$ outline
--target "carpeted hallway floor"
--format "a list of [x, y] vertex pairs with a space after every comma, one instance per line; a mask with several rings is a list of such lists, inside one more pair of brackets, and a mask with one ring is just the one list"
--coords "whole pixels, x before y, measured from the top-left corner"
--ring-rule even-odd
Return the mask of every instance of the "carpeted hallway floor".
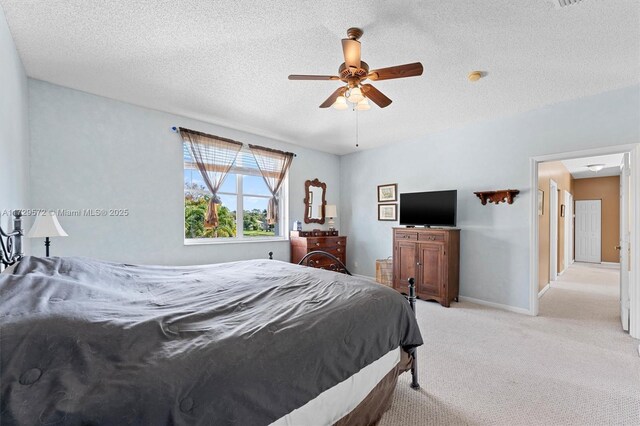
[[593, 425], [616, 424], [640, 425], [640, 358], [638, 354], [638, 342], [622, 331], [619, 319], [618, 270], [598, 265], [574, 264], [552, 286], [540, 300], [540, 317], [530, 317], [463, 302], [453, 304], [448, 310], [432, 302], [417, 301], [418, 319], [426, 343], [419, 351], [419, 375], [422, 389], [415, 391], [409, 387], [410, 377], [409, 373], [401, 375], [391, 408], [380, 421], [381, 426], [482, 424], [505, 425]]

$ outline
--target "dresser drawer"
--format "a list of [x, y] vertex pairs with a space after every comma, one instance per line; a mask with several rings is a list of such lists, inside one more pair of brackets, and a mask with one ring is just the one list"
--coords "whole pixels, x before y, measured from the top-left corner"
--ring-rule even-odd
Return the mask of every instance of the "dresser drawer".
[[432, 241], [443, 242], [445, 241], [445, 237], [444, 233], [421, 233], [419, 236], [419, 241]]
[[[291, 236], [291, 263], [298, 263], [309, 253], [316, 251], [322, 251], [335, 256], [342, 264], [346, 264], [347, 236], [311, 236], [307, 237]], [[329, 257], [320, 255], [312, 255], [308, 260], [307, 266], [342, 272], [346, 271], [334, 260]]]
[[326, 239], [324, 238], [307, 238], [307, 247], [309, 250], [313, 250], [326, 249], [324, 248], [334, 245], [330, 242], [326, 241]]
[[335, 240], [335, 245], [339, 246], [346, 247], [346, 236], [340, 236], [342, 237], [337, 237], [332, 239], [334, 242]]
[[331, 247], [321, 247], [317, 248], [313, 247], [308, 247], [307, 250], [308, 253], [313, 251], [320, 250], [324, 251], [333, 255], [337, 257], [346, 253], [346, 247], [342, 246], [333, 246]]
[[346, 250], [346, 248], [344, 247], [339, 247], [335, 246], [337, 247], [331, 247], [326, 249], [325, 251], [332, 254], [337, 257], [344, 257]]
[[325, 250], [328, 248], [337, 246], [346, 247], [346, 237], [321, 237], [317, 238], [307, 238], [307, 245], [308, 249], [319, 250]]
[[416, 232], [396, 232], [395, 236], [397, 240], [404, 241], [402, 240], [411, 241], [417, 241], [418, 239], [418, 233]]
[[[327, 267], [332, 265], [336, 265], [336, 262], [332, 259], [328, 257], [320, 255], [314, 255], [309, 258], [309, 266], [317, 267], [321, 267], [325, 269], [331, 269]], [[344, 264], [345, 262], [345, 257], [344, 253], [331, 253], [337, 258]]]

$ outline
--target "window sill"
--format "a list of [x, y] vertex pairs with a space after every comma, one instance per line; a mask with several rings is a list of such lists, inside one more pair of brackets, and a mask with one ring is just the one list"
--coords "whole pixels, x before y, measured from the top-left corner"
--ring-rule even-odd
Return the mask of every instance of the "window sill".
[[239, 239], [235, 238], [221, 239], [210, 239], [206, 238], [200, 239], [184, 239], [184, 246], [210, 245], [231, 244], [261, 243], [270, 242], [284, 242], [289, 241], [289, 237], [257, 237], [255, 238], [247, 238]]

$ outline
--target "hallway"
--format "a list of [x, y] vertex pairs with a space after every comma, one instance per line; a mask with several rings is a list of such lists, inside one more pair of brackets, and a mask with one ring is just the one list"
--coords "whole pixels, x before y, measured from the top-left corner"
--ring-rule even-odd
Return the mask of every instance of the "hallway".
[[564, 327], [573, 328], [574, 338], [584, 338], [590, 341], [598, 341], [604, 338], [608, 341], [619, 338], [629, 342], [628, 334], [622, 331], [620, 319], [619, 290], [619, 270], [617, 266], [576, 262], [569, 267], [551, 286], [540, 299], [539, 316], [551, 319], [561, 319]]
[[[583, 344], [592, 345], [625, 355], [632, 353], [638, 357], [639, 345], [640, 341], [629, 337], [628, 333], [622, 330], [620, 315], [619, 292], [619, 270], [617, 265], [606, 265], [575, 262], [557, 279], [540, 299], [539, 312], [539, 319], [554, 320], [554, 326], [558, 331], [562, 330], [566, 337]], [[635, 372], [640, 389], [640, 366]]]

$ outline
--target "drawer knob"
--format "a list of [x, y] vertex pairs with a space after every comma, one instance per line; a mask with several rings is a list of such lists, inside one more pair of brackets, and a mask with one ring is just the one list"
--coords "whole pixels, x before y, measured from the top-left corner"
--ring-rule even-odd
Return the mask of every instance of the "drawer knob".
[[337, 248], [337, 252], [341, 252], [342, 251], [341, 248]]
[[320, 243], [318, 242], [315, 243], [316, 246], [320, 246]]
[[341, 242], [339, 240], [337, 244], [340, 245], [341, 245]]

